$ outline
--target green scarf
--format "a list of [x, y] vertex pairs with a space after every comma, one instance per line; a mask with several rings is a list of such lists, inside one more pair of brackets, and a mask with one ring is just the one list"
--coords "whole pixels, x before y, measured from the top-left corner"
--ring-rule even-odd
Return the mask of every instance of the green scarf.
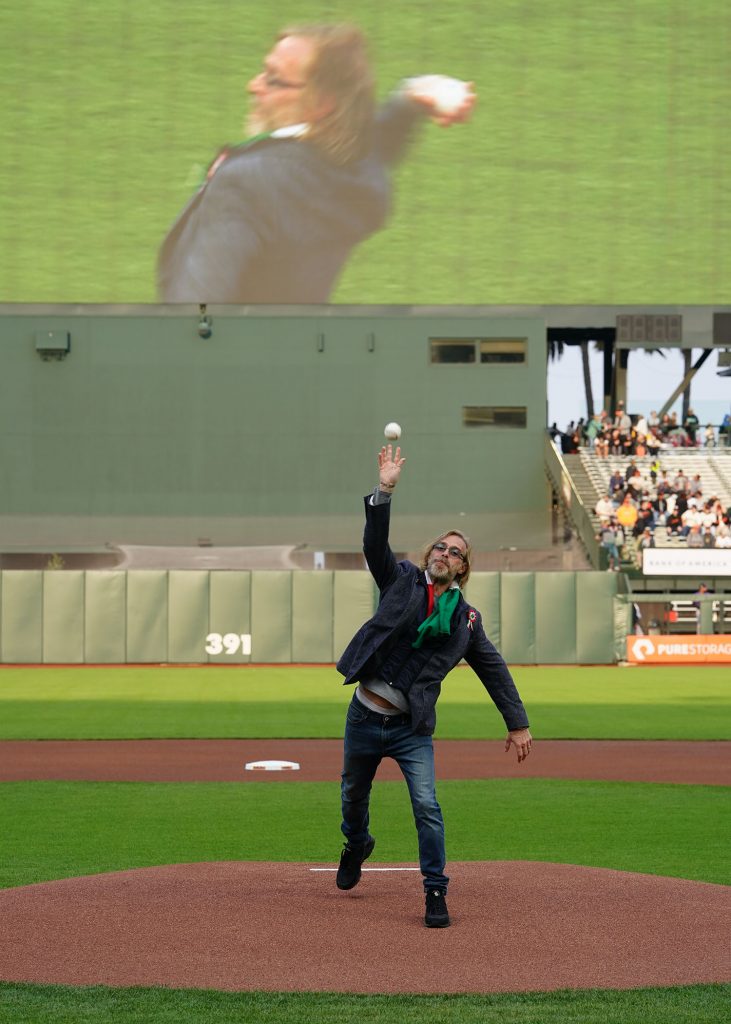
[[436, 637], [442, 635], [450, 635], [450, 624], [452, 616], [460, 596], [460, 591], [458, 587], [452, 587], [441, 595], [436, 601], [433, 612], [419, 625], [417, 638], [411, 647], [420, 648], [427, 637]]

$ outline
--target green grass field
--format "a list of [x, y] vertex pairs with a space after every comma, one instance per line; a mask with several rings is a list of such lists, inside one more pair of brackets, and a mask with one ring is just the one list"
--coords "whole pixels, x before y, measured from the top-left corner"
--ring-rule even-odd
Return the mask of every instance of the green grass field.
[[241, 140], [246, 83], [257, 71], [274, 35], [284, 24], [315, 20], [353, 20], [368, 33], [381, 97], [406, 75], [440, 71], [475, 81], [480, 100], [472, 124], [446, 131], [428, 125], [398, 174], [394, 214], [388, 227], [365, 244], [346, 270], [334, 298], [342, 303], [728, 303], [731, 293], [731, 136], [726, 127], [731, 91], [727, 60], [731, 31], [726, 0], [620, 0], [598, 8], [576, 0], [555, 4], [516, 0], [445, 0], [437, 7], [415, 0], [400, 3], [290, 0], [273, 7], [244, 0], [161, 0], [154, 4], [131, 4], [125, 0], [79, 6], [72, 0], [11, 0], [0, 10], [0, 82], [5, 100], [0, 138], [0, 302], [154, 302], [154, 266], [159, 243], [220, 145]]
[[237, 993], [192, 990], [75, 988], [56, 986], [0, 985], [0, 1024], [97, 1024], [183, 1024], [349, 1024], [391, 1024], [397, 1020], [400, 1024], [640, 1024], [718, 1024], [727, 1018], [731, 993], [726, 986], [694, 986], [619, 992], [598, 990], [483, 996], [346, 996], [337, 994]]
[[[285, 665], [270, 667], [68, 668], [0, 668], [0, 739], [241, 737], [337, 738], [342, 735], [344, 712], [351, 695], [333, 666], [295, 667]], [[544, 666], [512, 669], [538, 738], [731, 740], [731, 696], [727, 668], [708, 667], [690, 672], [685, 668], [618, 669], [614, 667]], [[471, 670], [462, 666], [451, 673], [444, 684], [438, 708], [437, 737], [455, 739], [497, 738], [505, 735], [502, 720]]]
[[[229, 860], [293, 860], [335, 864], [341, 848], [338, 781], [323, 783], [152, 783], [20, 782], [3, 784], [0, 791], [0, 888], [71, 876], [163, 864]], [[532, 860], [569, 863], [731, 884], [727, 842], [731, 819], [725, 787], [535, 779], [442, 781], [437, 789], [448, 829], [450, 858], [454, 860]], [[416, 854], [408, 796], [401, 782], [382, 782], [376, 787], [371, 810], [379, 846], [373, 862], [415, 862]], [[530, 829], [514, 830], [514, 821], [530, 822]]]
[[[335, 861], [340, 843], [338, 781], [318, 783], [164, 783], [22, 782], [0, 784], [0, 887], [140, 866], [208, 860], [284, 860]], [[518, 778], [440, 782], [438, 789], [447, 824], [451, 860], [539, 860], [595, 866], [728, 884], [729, 789], [725, 787]], [[275, 723], [285, 721], [305, 735], [339, 735], [347, 696], [332, 668], [271, 668], [0, 669], [0, 728], [2, 737], [145, 735], [270, 736]], [[729, 984], [628, 991], [579, 991], [498, 996], [384, 997], [327, 994], [231, 993], [153, 989], [74, 988], [0, 983], [0, 1024], [8, 1022], [153, 1022], [330, 1022], [500, 1024], [717, 1022], [728, 1018], [731, 1002]], [[712, 740], [728, 734], [730, 687], [726, 670], [533, 667], [514, 670], [539, 742], [557, 728], [561, 736], [660, 736]], [[455, 736], [502, 735], [489, 701], [468, 670], [458, 669], [446, 682], [439, 717]], [[415, 854], [407, 792], [402, 783], [382, 782], [373, 791], [373, 820], [378, 823], [378, 859], [413, 862]], [[517, 840], [509, 824], [516, 816], [532, 824]], [[309, 700], [310, 716], [292, 711]]]

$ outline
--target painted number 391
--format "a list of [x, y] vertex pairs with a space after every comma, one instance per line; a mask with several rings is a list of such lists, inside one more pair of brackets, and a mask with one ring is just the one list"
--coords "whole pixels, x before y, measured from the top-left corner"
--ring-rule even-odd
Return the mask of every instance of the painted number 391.
[[239, 653], [243, 655], [251, 655], [251, 634], [245, 634], [225, 633], [227, 634], [211, 633], [206, 636], [206, 643], [205, 650], [208, 655], [216, 655], [225, 654], [230, 656]]

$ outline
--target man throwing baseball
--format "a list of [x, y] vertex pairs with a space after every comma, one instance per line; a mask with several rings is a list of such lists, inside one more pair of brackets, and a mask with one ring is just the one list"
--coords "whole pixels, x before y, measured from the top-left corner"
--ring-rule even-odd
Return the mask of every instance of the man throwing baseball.
[[408, 561], [397, 562], [389, 544], [390, 504], [404, 464], [400, 449], [388, 444], [378, 454], [379, 485], [365, 500], [364, 554], [381, 595], [375, 615], [357, 631], [337, 665], [347, 684], [358, 684], [347, 713], [342, 780], [342, 831], [346, 839], [337, 875], [337, 887], [346, 891], [359, 883], [362, 863], [372, 854], [376, 842], [369, 830], [369, 799], [373, 779], [382, 757], [395, 758], [408, 784], [418, 837], [420, 865], [426, 897], [426, 927], [447, 927], [450, 923], [446, 900], [448, 882], [442, 813], [436, 798], [432, 736], [436, 723], [435, 707], [445, 675], [463, 659], [472, 667], [503, 717], [508, 731], [504, 750], [514, 747], [520, 763], [530, 754], [532, 739], [526, 713], [505, 661], [485, 636], [480, 613], [466, 602], [461, 589], [469, 577], [471, 551], [468, 539], [459, 531], [450, 530], [425, 547], [419, 567]]
[[251, 99], [246, 142], [223, 149], [210, 164], [204, 183], [179, 215], [163, 242], [158, 259], [158, 292], [162, 302], [212, 303], [325, 303], [352, 249], [386, 223], [392, 196], [391, 171], [403, 156], [420, 123], [428, 118], [443, 127], [468, 120], [476, 99], [470, 84], [431, 75], [410, 79], [377, 111], [373, 78], [363, 33], [351, 25], [297, 25], [283, 30], [248, 87]]

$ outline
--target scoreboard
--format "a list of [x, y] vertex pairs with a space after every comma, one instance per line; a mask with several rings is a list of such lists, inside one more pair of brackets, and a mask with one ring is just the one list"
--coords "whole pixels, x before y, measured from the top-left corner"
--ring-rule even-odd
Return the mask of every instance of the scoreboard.
[[678, 314], [619, 314], [616, 318], [616, 342], [621, 347], [629, 347], [646, 345], [655, 346], [682, 346], [682, 316]]

